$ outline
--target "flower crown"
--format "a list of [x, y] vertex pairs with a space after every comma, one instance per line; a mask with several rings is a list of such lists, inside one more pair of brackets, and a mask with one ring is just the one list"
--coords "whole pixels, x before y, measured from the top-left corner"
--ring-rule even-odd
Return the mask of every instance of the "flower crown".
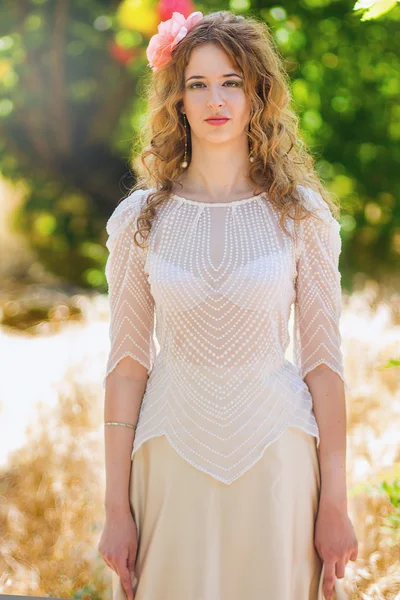
[[170, 19], [162, 22], [158, 25], [158, 33], [152, 36], [148, 45], [146, 52], [148, 60], [148, 64], [154, 72], [169, 62], [171, 58], [172, 50], [203, 17], [203, 14], [199, 11], [191, 13], [186, 19], [183, 14], [175, 11]]

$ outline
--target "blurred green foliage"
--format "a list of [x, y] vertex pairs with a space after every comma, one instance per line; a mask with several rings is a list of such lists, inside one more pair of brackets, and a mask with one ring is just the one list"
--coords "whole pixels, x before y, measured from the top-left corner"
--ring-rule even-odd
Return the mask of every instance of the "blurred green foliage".
[[[144, 108], [140, 85], [149, 74], [145, 52], [149, 37], [139, 30], [123, 28], [115, 13], [121, 3], [101, 0], [28, 0], [21, 2], [6, 0], [0, 4], [0, 173], [12, 180], [25, 180], [27, 187], [26, 204], [17, 216], [17, 222], [45, 265], [66, 280], [105, 291], [104, 268], [107, 253], [105, 247], [105, 220], [133, 182], [130, 159], [142, 122]], [[343, 0], [287, 0], [283, 5], [257, 0], [236, 0], [216, 2], [211, 0], [194, 5], [204, 13], [225, 9], [265, 20], [273, 30], [291, 80], [295, 103], [301, 119], [301, 133], [316, 159], [318, 170], [326, 186], [340, 197], [343, 248], [340, 265], [343, 286], [350, 289], [355, 274], [364, 273], [378, 280], [394, 271], [400, 255], [400, 181], [398, 175], [400, 160], [400, 56], [400, 9], [398, 5], [378, 19], [362, 21], [352, 2]]]
[[385, 480], [378, 485], [377, 488], [380, 492], [387, 494], [390, 501], [395, 510], [387, 516], [387, 521], [390, 526], [399, 529], [400, 527], [400, 481], [398, 480], [392, 482], [388, 482]]

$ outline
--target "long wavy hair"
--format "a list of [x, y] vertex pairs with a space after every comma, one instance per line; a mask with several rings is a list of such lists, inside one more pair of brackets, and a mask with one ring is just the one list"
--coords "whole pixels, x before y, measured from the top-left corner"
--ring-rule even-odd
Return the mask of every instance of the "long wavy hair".
[[[151, 75], [150, 81], [144, 84], [144, 96], [147, 103], [145, 126], [141, 134], [143, 151], [132, 161], [136, 174], [136, 182], [128, 194], [139, 189], [154, 189], [148, 195], [137, 221], [137, 230], [134, 237], [137, 245], [142, 247], [149, 234], [157, 206], [169, 199], [184, 170], [179, 164], [183, 161], [185, 128], [181, 109], [184, 90], [184, 73], [193, 50], [204, 44], [219, 44], [233, 63], [242, 71], [244, 78], [244, 92], [250, 100], [251, 116], [247, 133], [255, 161], [249, 164], [249, 177], [255, 187], [255, 195], [267, 192], [269, 201], [279, 210], [281, 227], [287, 235], [292, 235], [285, 227], [286, 217], [292, 218], [296, 222], [307, 217], [312, 213], [306, 209], [296, 188], [298, 184], [310, 187], [319, 192], [336, 216], [340, 208], [329, 197], [315, 169], [313, 157], [298, 133], [299, 118], [290, 106], [292, 101], [289, 78], [283, 66], [283, 61], [267, 24], [252, 17], [242, 17], [225, 10], [204, 16], [173, 49], [170, 61]], [[188, 122], [188, 164], [191, 159], [190, 126]]]

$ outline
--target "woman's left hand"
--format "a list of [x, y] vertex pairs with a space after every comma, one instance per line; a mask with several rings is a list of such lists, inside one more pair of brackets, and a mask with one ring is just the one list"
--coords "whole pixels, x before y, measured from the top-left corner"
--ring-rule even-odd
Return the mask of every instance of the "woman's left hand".
[[326, 600], [331, 600], [334, 587], [335, 576], [339, 579], [343, 578], [345, 573], [345, 566], [349, 560], [356, 561], [358, 552], [358, 542], [353, 527], [352, 523], [347, 513], [347, 511], [328, 501], [320, 501], [315, 528], [315, 536], [314, 543], [320, 557], [324, 564], [324, 571], [323, 592]]

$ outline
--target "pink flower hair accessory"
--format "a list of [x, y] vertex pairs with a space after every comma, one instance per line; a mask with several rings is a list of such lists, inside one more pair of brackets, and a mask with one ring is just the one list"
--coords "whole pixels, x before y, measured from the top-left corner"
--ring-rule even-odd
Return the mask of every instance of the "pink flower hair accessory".
[[203, 18], [203, 14], [199, 11], [194, 11], [186, 19], [183, 14], [174, 11], [172, 16], [169, 20], [163, 21], [158, 25], [158, 33], [152, 36], [146, 50], [146, 54], [148, 59], [148, 64], [154, 72], [169, 62], [171, 58], [172, 51], [175, 47], [199, 21]]

